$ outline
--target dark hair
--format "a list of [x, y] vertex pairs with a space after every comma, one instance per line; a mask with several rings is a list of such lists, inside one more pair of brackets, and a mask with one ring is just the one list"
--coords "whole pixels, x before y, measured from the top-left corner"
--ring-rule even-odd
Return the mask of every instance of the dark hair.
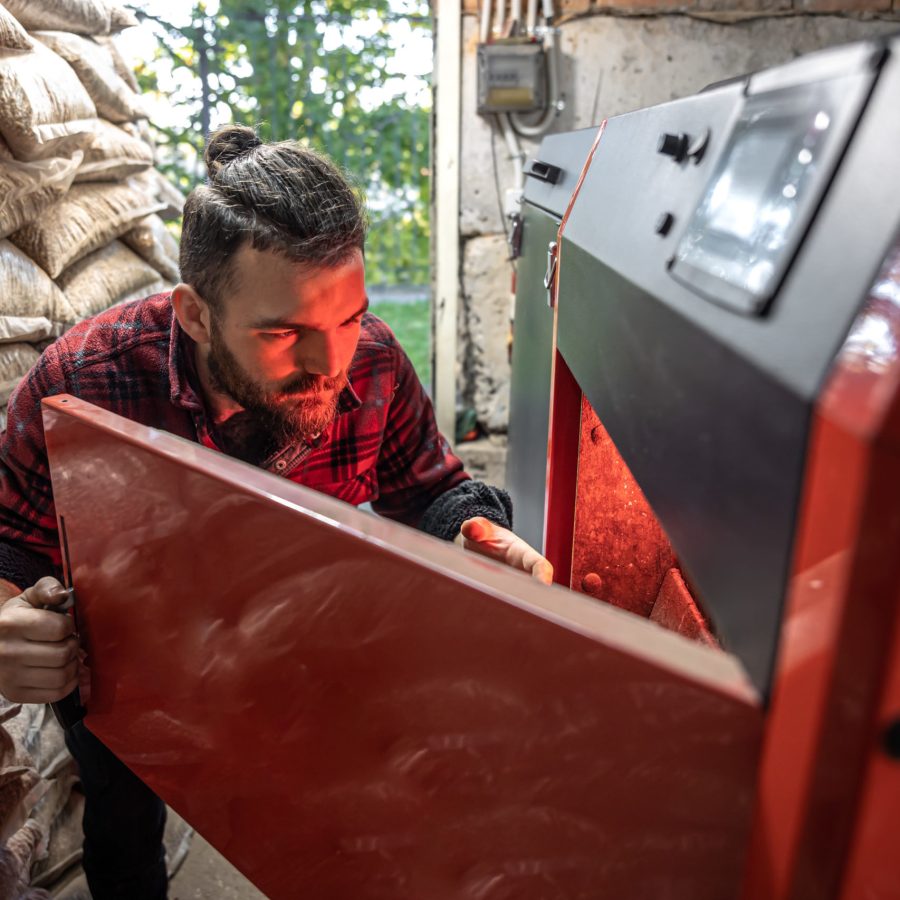
[[327, 268], [347, 262], [356, 250], [362, 250], [368, 226], [363, 201], [346, 175], [331, 160], [293, 140], [264, 144], [252, 128], [231, 124], [210, 135], [204, 155], [209, 177], [206, 184], [195, 189], [186, 199], [180, 250], [181, 279], [193, 286], [215, 311], [221, 308], [222, 294], [232, 276], [232, 257], [245, 242], [257, 250], [272, 250], [298, 263]]

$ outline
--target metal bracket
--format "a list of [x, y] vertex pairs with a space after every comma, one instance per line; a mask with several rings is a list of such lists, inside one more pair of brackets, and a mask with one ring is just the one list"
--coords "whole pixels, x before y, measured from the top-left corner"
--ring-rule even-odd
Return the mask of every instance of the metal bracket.
[[524, 224], [524, 218], [518, 213], [509, 216], [511, 227], [508, 237], [508, 242], [510, 254], [510, 260], [516, 260], [521, 256], [521, 252]]
[[544, 286], [548, 293], [548, 306], [552, 309], [555, 305], [555, 297], [554, 284], [558, 261], [558, 245], [556, 241], [549, 242], [547, 257], [547, 266], [544, 278]]

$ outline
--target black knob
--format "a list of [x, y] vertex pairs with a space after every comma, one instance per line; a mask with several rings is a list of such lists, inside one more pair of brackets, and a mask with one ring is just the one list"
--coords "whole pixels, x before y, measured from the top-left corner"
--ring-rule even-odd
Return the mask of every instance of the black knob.
[[690, 140], [688, 135], [683, 133], [677, 134], [664, 133], [660, 137], [657, 148], [659, 153], [670, 156], [677, 162], [681, 161], [685, 158]]
[[666, 212], [661, 215], [657, 221], [655, 228], [656, 233], [661, 236], [666, 236], [669, 232], [675, 220], [673, 214], [669, 212]]

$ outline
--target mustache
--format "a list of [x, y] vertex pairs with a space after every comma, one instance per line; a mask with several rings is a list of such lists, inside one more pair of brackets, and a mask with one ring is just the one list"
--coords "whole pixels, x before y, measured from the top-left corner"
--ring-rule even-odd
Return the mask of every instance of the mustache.
[[302, 393], [322, 393], [341, 390], [347, 384], [347, 379], [344, 373], [334, 377], [306, 374], [305, 373], [296, 376], [279, 389], [279, 393], [285, 394]]

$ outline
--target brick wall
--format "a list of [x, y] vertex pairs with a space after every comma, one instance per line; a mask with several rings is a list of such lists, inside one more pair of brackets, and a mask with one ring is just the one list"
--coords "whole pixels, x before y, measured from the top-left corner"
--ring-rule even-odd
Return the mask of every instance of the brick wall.
[[[640, 14], [679, 13], [696, 14], [741, 13], [749, 15], [818, 13], [823, 14], [875, 14], [893, 12], [900, 13], [900, 0], [861, 0], [615, 0], [555, 0], [558, 21], [564, 22], [578, 16], [602, 14]], [[463, 11], [467, 14], [477, 14], [479, 6], [478, 0], [464, 0]]]

